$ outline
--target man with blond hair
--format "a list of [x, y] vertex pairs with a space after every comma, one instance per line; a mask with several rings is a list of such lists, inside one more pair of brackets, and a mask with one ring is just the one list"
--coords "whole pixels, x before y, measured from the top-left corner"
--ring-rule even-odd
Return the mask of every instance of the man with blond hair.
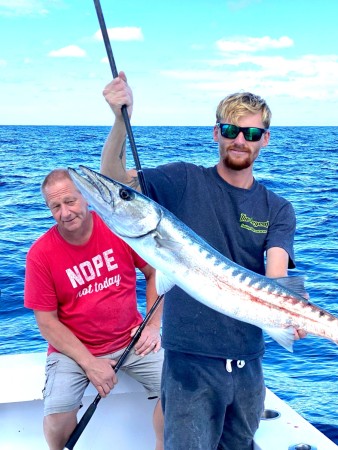
[[[271, 112], [266, 102], [260, 96], [247, 92], [239, 92], [226, 97], [219, 103], [216, 113], [216, 123], [213, 128], [213, 140], [218, 143], [219, 161], [214, 167], [204, 167], [189, 163], [179, 162], [142, 170], [151, 198], [167, 208], [225, 256], [246, 268], [269, 277], [284, 277], [294, 265], [293, 242], [296, 222], [293, 207], [288, 201], [272, 192], [254, 178], [253, 165], [263, 147], [269, 144]], [[162, 344], [165, 350], [161, 399], [164, 412], [164, 450], [252, 450], [254, 437], [264, 407], [265, 389], [262, 368], [264, 345], [262, 330], [256, 326], [227, 317], [196, 301], [176, 286], [165, 295]], [[102, 151], [101, 173], [139, 190], [136, 170], [126, 170], [126, 130], [120, 108], [125, 104], [130, 116], [133, 104], [132, 93], [123, 71], [102, 91], [115, 116], [115, 123]]]

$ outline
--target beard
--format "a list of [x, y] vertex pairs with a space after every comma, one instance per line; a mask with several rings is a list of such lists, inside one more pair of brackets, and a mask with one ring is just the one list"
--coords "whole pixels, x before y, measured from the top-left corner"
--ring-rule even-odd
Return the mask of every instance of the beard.
[[247, 153], [245, 158], [239, 159], [233, 158], [228, 152], [222, 160], [224, 166], [229, 169], [237, 171], [243, 170], [248, 168], [252, 165], [253, 161], [251, 157], [250, 153]]

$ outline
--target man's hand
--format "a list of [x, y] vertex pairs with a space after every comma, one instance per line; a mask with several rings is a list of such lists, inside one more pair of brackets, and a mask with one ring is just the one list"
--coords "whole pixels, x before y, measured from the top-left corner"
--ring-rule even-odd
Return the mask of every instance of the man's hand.
[[97, 390], [101, 397], [106, 397], [118, 382], [117, 376], [114, 370], [114, 366], [116, 365], [117, 361], [106, 358], [94, 358], [90, 366], [83, 370], [85, 370], [87, 376]]
[[[159, 351], [161, 347], [161, 338], [160, 331], [159, 327], [154, 325], [150, 324], [144, 328], [138, 341], [135, 345], [135, 353], [138, 355], [144, 356], [152, 351], [155, 353]], [[131, 337], [133, 337], [139, 327], [135, 327], [131, 332]]]
[[296, 330], [295, 328], [294, 332], [295, 336], [295, 340], [297, 340], [305, 338], [307, 335], [307, 334], [304, 330], [300, 329]]
[[133, 108], [133, 95], [131, 89], [127, 83], [127, 79], [125, 74], [122, 70], [120, 73], [119, 71], [119, 76], [114, 79], [104, 88], [103, 93], [106, 100], [117, 118], [121, 118], [122, 116], [121, 109], [123, 105], [126, 105], [129, 118], [131, 117]]

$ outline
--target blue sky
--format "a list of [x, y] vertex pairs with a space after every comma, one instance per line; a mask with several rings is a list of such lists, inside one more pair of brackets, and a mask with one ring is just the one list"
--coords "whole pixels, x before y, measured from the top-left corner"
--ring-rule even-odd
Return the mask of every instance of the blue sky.
[[[338, 125], [338, 0], [100, 0], [118, 70], [124, 70], [134, 91], [135, 105], [132, 125], [212, 125], [215, 120], [215, 110], [219, 100], [229, 93], [242, 90], [255, 92], [267, 100], [273, 112], [272, 125]], [[31, 124], [110, 125], [113, 121], [113, 116], [102, 95], [103, 88], [113, 77], [107, 60], [93, 1], [89, 0], [0, 0], [0, 124]]]

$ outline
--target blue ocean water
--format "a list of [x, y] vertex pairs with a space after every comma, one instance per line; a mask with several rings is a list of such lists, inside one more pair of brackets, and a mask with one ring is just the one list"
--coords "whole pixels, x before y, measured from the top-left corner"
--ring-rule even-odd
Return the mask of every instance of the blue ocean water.
[[[47, 173], [55, 167], [74, 167], [82, 164], [99, 171], [101, 149], [109, 131], [109, 127], [21, 126], [1, 126], [0, 131], [0, 302], [0, 354], [23, 353], [45, 350], [46, 344], [39, 334], [32, 312], [23, 308], [23, 289], [26, 253], [33, 242], [54, 223], [40, 195], [40, 184]], [[306, 286], [312, 302], [338, 316], [338, 142], [338, 127], [272, 127], [270, 145], [264, 149], [255, 164], [255, 175], [258, 180], [293, 203], [297, 217], [297, 232], [295, 242], [295, 249], [298, 273], [306, 276]], [[324, 339], [310, 336], [295, 343], [294, 353], [290, 354], [268, 337], [264, 362], [266, 385], [331, 439], [338, 444], [338, 412], [337, 405], [338, 383], [338, 346]], [[208, 166], [216, 164], [218, 159], [218, 145], [212, 141], [212, 127], [134, 127], [133, 131], [141, 162], [144, 167], [172, 161], [183, 160]], [[140, 311], [144, 313], [144, 283], [139, 279], [138, 287]], [[134, 165], [131, 156], [129, 166]]]

